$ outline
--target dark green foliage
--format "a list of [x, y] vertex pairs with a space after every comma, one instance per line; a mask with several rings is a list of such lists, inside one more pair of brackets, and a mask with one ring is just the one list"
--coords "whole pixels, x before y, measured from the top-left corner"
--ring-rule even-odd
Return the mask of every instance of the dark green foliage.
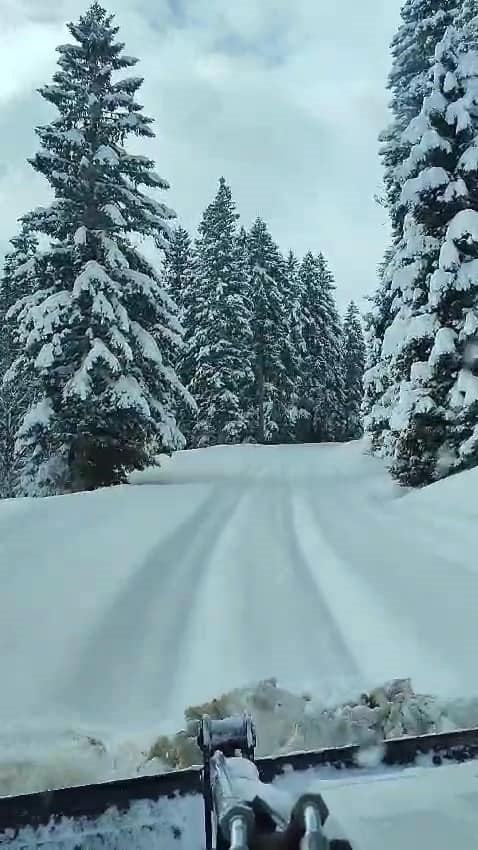
[[215, 200], [207, 207], [201, 222], [196, 247], [197, 261], [194, 278], [186, 298], [184, 317], [186, 353], [184, 363], [184, 374], [189, 377], [188, 387], [198, 406], [198, 414], [192, 428], [192, 444], [200, 446], [240, 442], [247, 438], [249, 426], [249, 402], [253, 380], [252, 353], [251, 307], [245, 253], [237, 235], [237, 216], [230, 189], [222, 177]]
[[[37, 241], [26, 227], [22, 227], [20, 233], [11, 240], [12, 250], [6, 254], [2, 279], [0, 283], [0, 496], [6, 497], [15, 495], [16, 487], [17, 467], [14, 449], [17, 432], [23, 417], [34, 398], [35, 394], [33, 375], [21, 358], [22, 350], [15, 333], [14, 316], [10, 316], [10, 311], [20, 298], [31, 293], [34, 287], [37, 265]], [[11, 367], [18, 358], [18, 365], [14, 372]]]
[[365, 345], [359, 311], [353, 300], [348, 308], [344, 322], [343, 331], [344, 392], [345, 398], [344, 411], [345, 427], [344, 438], [349, 440], [358, 439], [363, 435], [363, 427], [361, 415], [361, 409], [363, 397], [363, 380], [365, 361]]
[[323, 254], [315, 256], [309, 251], [304, 258], [300, 268], [302, 300], [302, 333], [304, 345], [304, 354], [302, 362], [301, 407], [307, 414], [307, 429], [303, 435], [304, 440], [318, 442], [339, 440], [343, 438], [344, 430], [344, 386], [342, 356], [342, 330], [333, 295], [334, 288], [334, 280]]
[[249, 288], [251, 293], [254, 367], [255, 387], [253, 413], [253, 435], [260, 442], [289, 442], [292, 438], [294, 424], [291, 420], [291, 402], [293, 395], [296, 362], [290, 334], [290, 316], [287, 311], [289, 284], [287, 265], [277, 246], [273, 241], [264, 221], [258, 217], [254, 223], [248, 237], [248, 250], [250, 274]]

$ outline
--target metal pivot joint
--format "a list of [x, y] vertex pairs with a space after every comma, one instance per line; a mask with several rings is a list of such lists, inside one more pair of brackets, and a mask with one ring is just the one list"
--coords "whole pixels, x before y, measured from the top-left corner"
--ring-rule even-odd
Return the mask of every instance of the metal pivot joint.
[[197, 741], [203, 755], [203, 766], [202, 775], [205, 810], [205, 828], [206, 850], [213, 850], [213, 826], [216, 826], [218, 845], [228, 846], [233, 850], [247, 850], [254, 827], [254, 816], [250, 807], [235, 796], [228, 772], [226, 758], [233, 758], [239, 754], [254, 763], [256, 740], [256, 733], [252, 718], [248, 714], [224, 719], [213, 719], [206, 714], [200, 722]]

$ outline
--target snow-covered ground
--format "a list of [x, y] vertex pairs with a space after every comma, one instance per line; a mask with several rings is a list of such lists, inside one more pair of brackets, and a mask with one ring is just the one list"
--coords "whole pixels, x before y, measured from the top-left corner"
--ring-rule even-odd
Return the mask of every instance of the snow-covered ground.
[[321, 790], [332, 815], [327, 826], [330, 837], [345, 837], [351, 840], [354, 850], [404, 850], [408, 848], [424, 850], [450, 850], [453, 846], [464, 850], [472, 850], [477, 846], [478, 826], [478, 773], [475, 762], [464, 765], [445, 767], [435, 771], [407, 770], [398, 775], [383, 776], [360, 783], [313, 783], [310, 790]]
[[365, 455], [360, 444], [314, 446], [217, 448], [178, 454], [160, 469], [132, 476], [132, 485], [74, 496], [0, 503], [0, 770], [11, 771], [3, 786], [16, 791], [32, 776], [32, 765], [48, 765], [54, 784], [91, 778], [91, 762], [82, 760], [88, 735], [88, 750], [111, 753], [110, 771], [132, 772], [159, 733], [180, 729], [185, 707], [271, 675], [296, 694], [309, 692], [321, 707], [342, 703], [394, 677], [411, 677], [416, 691], [435, 694], [439, 705], [453, 705], [451, 726], [477, 722], [478, 562], [476, 558], [478, 469], [410, 495], [395, 488], [380, 462]]

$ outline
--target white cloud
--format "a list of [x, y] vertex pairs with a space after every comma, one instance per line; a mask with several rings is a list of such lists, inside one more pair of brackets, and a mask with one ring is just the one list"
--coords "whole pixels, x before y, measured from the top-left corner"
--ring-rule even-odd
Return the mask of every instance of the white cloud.
[[[284, 250], [325, 250], [337, 278], [339, 303], [373, 289], [376, 263], [380, 260], [387, 234], [385, 215], [372, 198], [380, 188], [381, 171], [377, 153], [377, 134], [387, 120], [385, 82], [390, 62], [388, 44], [397, 25], [400, 0], [381, 5], [375, 0], [347, 0], [339, 5], [307, 0], [241, 0], [240, 4], [213, 0], [113, 0], [108, 5], [116, 14], [128, 51], [141, 57], [140, 71], [146, 77], [142, 95], [147, 111], [157, 118], [158, 137], [149, 148], [158, 161], [158, 169], [172, 184], [169, 201], [190, 229], [195, 227], [222, 174], [230, 182], [245, 224], [261, 213]], [[15, 231], [15, 217], [47, 196], [40, 179], [34, 180], [25, 158], [36, 146], [32, 127], [48, 114], [39, 96], [33, 99], [30, 92], [50, 78], [55, 62], [54, 46], [66, 39], [63, 22], [78, 15], [77, 0], [42, 5], [36, 0], [1, 0], [7, 12], [6, 48], [0, 54], [0, 102], [8, 106], [8, 120], [0, 113], [0, 243], [4, 244]]]
[[32, 23], [27, 24], [8, 28], [2, 34], [2, 38], [0, 54], [0, 106], [12, 99], [37, 85], [40, 79], [45, 79], [53, 70], [55, 62], [54, 50], [62, 30], [58, 25], [54, 26], [49, 26]]

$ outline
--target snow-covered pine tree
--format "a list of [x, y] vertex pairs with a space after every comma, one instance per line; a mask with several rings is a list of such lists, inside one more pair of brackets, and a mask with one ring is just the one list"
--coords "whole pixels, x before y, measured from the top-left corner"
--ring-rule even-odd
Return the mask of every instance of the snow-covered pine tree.
[[301, 432], [304, 425], [308, 420], [307, 412], [302, 406], [302, 391], [301, 387], [303, 359], [305, 352], [305, 346], [303, 337], [302, 316], [302, 300], [301, 278], [299, 272], [300, 262], [291, 250], [287, 257], [288, 304], [290, 340], [294, 369], [290, 376], [293, 380], [289, 418], [290, 418], [291, 436], [296, 441], [301, 441]]
[[[2, 278], [0, 282], [0, 497], [15, 496], [15, 483], [16, 473], [14, 451], [16, 434], [22, 419], [33, 400], [35, 395], [33, 376], [21, 358], [22, 352], [14, 333], [13, 316], [10, 316], [10, 311], [17, 301], [33, 291], [38, 265], [36, 239], [24, 225], [17, 236], [11, 240], [12, 250], [6, 253]], [[11, 367], [17, 359], [18, 363], [14, 374]]]
[[343, 326], [343, 348], [345, 411], [345, 422], [344, 439], [349, 440], [359, 439], [363, 433], [363, 426], [361, 412], [363, 396], [363, 380], [365, 361], [365, 344], [359, 310], [353, 301], [348, 306]]
[[388, 359], [383, 356], [382, 351], [385, 333], [393, 318], [391, 311], [393, 302], [390, 274], [394, 249], [390, 246], [385, 255], [384, 260], [378, 268], [379, 285], [374, 294], [368, 300], [371, 305], [364, 318], [366, 351], [364, 379], [364, 392], [362, 408], [364, 427], [370, 441], [370, 447], [374, 454], [387, 456], [389, 437], [390, 396], [391, 384]]
[[[414, 362], [422, 359], [424, 352], [433, 339], [434, 325], [427, 308], [429, 279], [438, 262], [439, 242], [438, 235], [417, 218], [411, 207], [404, 217], [403, 233], [385, 270], [384, 287], [388, 301], [389, 319], [383, 330], [383, 340], [379, 349], [380, 357], [376, 369], [366, 373], [364, 382], [367, 395], [374, 384], [382, 390], [367, 420], [367, 432], [372, 434], [372, 443], [381, 455], [391, 460], [395, 452], [397, 436], [403, 425], [403, 403], [400, 399]], [[406, 179], [401, 198], [405, 198], [408, 187]]]
[[[407, 209], [411, 262], [405, 272], [409, 297], [394, 322], [403, 340], [395, 356], [395, 366], [400, 382], [400, 397], [394, 416], [397, 434], [393, 472], [400, 482], [417, 486], [435, 480], [451, 471], [478, 462], [478, 379], [466, 361], [467, 351], [474, 346], [478, 324], [478, 54], [476, 48], [476, 22], [460, 29], [450, 27], [436, 50], [433, 91], [425, 100], [420, 116], [411, 122], [405, 134], [413, 146], [402, 168], [406, 179], [400, 198]], [[428, 263], [420, 250], [428, 240]]]
[[[255, 368], [254, 351], [251, 349], [248, 361], [251, 379], [248, 384], [244, 389], [243, 405], [246, 412], [247, 420], [247, 430], [244, 440], [249, 443], [254, 443], [257, 439], [257, 427], [255, 377]], [[250, 268], [248, 238], [248, 233], [244, 226], [240, 226], [236, 240], [241, 266], [245, 270], [246, 282], [246, 288], [248, 303], [248, 309], [250, 318], [251, 346], [253, 341], [254, 328], [253, 324], [254, 320], [254, 302], [251, 289]]]
[[237, 238], [237, 215], [230, 188], [222, 177], [215, 199], [204, 212], [196, 245], [197, 271], [194, 290], [185, 311], [186, 341], [185, 371], [192, 375], [189, 389], [198, 406], [198, 415], [193, 427], [193, 443], [198, 446], [241, 442], [247, 437], [249, 425], [248, 399], [253, 381], [251, 311], [244, 251]]
[[247, 253], [248, 247], [248, 236], [247, 231], [243, 225], [239, 229], [237, 236], [237, 241], [241, 248]]
[[299, 398], [298, 393], [301, 370], [301, 363], [303, 344], [301, 330], [300, 299], [300, 278], [298, 274], [299, 262], [290, 251], [285, 261], [281, 254], [278, 266], [277, 281], [283, 306], [283, 312], [284, 336], [282, 348], [282, 358], [286, 372], [286, 377], [281, 388], [283, 408], [285, 414], [277, 435], [277, 440], [282, 443], [289, 443], [295, 441], [299, 409], [298, 410]]
[[316, 256], [309, 252], [305, 256], [300, 268], [302, 299], [302, 321], [304, 345], [304, 354], [302, 372], [303, 409], [308, 413], [308, 433], [303, 437], [309, 441], [334, 441], [343, 439], [345, 407], [343, 366], [342, 359], [342, 329], [333, 294], [334, 286], [334, 278], [322, 253]]
[[448, 26], [452, 23], [459, 0], [406, 0], [401, 10], [401, 23], [391, 45], [393, 61], [388, 82], [388, 87], [392, 95], [390, 105], [393, 120], [380, 137], [382, 143], [381, 154], [384, 166], [384, 180], [386, 192], [386, 200], [395, 230], [400, 235], [402, 223], [400, 199], [401, 183], [397, 176], [397, 167], [409, 154], [410, 146], [403, 134], [412, 119], [416, 117], [421, 110], [424, 98], [430, 92], [432, 83], [430, 69], [433, 63], [436, 45], [440, 42]]
[[467, 36], [470, 40], [467, 46], [476, 49], [477, 29], [478, 23], [475, 18], [478, 18], [478, 4], [477, 0], [462, 0], [456, 3], [456, 12], [454, 22], [456, 28], [462, 31], [467, 27]]
[[327, 354], [326, 359], [327, 370], [325, 375], [326, 407], [328, 414], [325, 421], [325, 438], [334, 441], [339, 441], [343, 439], [345, 424], [345, 405], [343, 359], [343, 328], [334, 298], [335, 280], [324, 255], [320, 252], [318, 256], [319, 284], [320, 302], [323, 306], [323, 319], [325, 350]]
[[[166, 279], [168, 291], [174, 303], [178, 308], [178, 316], [181, 327], [182, 337], [181, 347], [178, 353], [178, 359], [176, 369], [182, 383], [186, 387], [191, 384], [195, 373], [195, 366], [189, 354], [187, 340], [194, 331], [194, 322], [191, 323], [191, 333], [188, 333], [187, 325], [192, 316], [194, 304], [197, 272], [196, 263], [196, 257], [193, 244], [187, 230], [183, 226], [178, 226], [173, 230], [165, 264]], [[196, 406], [189, 397], [178, 408], [177, 417], [181, 430], [185, 437], [187, 445], [191, 444], [193, 427], [195, 422], [197, 411]]]
[[318, 259], [309, 250], [303, 258], [299, 271], [302, 300], [301, 306], [302, 334], [304, 342], [301, 376], [301, 416], [298, 433], [298, 439], [302, 442], [321, 441], [322, 434], [317, 432], [316, 423], [317, 411], [323, 410], [325, 403], [324, 376], [326, 371], [324, 343], [321, 333], [323, 329], [316, 315], [319, 305], [318, 272]]
[[184, 227], [178, 226], [172, 231], [165, 264], [166, 280], [168, 291], [172, 298], [174, 303], [178, 306], [180, 319], [184, 316], [185, 302], [193, 284], [194, 274], [194, 258], [192, 242], [188, 232]]
[[73, 42], [59, 47], [59, 67], [51, 83], [39, 92], [59, 113], [51, 123], [36, 130], [42, 146], [30, 164], [49, 181], [55, 195], [53, 203], [24, 217], [29, 227], [51, 239], [34, 292], [17, 310], [18, 336], [25, 346], [30, 368], [38, 377], [38, 398], [25, 417], [16, 439], [23, 465], [23, 490], [38, 494], [105, 485], [124, 480], [127, 471], [153, 463], [158, 453], [184, 445], [175, 418], [176, 399], [184, 392], [172, 366], [179, 338], [175, 309], [156, 270], [135, 246], [138, 235], [152, 239], [159, 248], [167, 246], [172, 211], [147, 191], [168, 188], [148, 157], [130, 154], [124, 146], [128, 136], [153, 137], [152, 119], [144, 115], [136, 97], [142, 78], [117, 74], [136, 65], [137, 60], [124, 54], [113, 18], [96, 1], [77, 23], [68, 24]]
[[253, 423], [254, 435], [258, 442], [288, 442], [293, 438], [294, 424], [291, 420], [291, 411], [294, 387], [295, 359], [291, 344], [287, 297], [288, 289], [287, 264], [273, 240], [264, 221], [257, 217], [248, 235], [248, 247], [250, 270], [250, 290], [253, 307], [253, 341], [255, 388], [254, 419]]
[[392, 226], [393, 241], [392, 248], [387, 250], [378, 285], [367, 321], [367, 356], [364, 405], [365, 426], [375, 452], [388, 456], [392, 450], [393, 441], [390, 435], [390, 417], [397, 391], [394, 379], [390, 372], [390, 356], [382, 352], [385, 334], [400, 307], [401, 295], [396, 272], [408, 250], [403, 232], [405, 209], [399, 201], [404, 180], [400, 166], [410, 153], [411, 143], [404, 132], [412, 119], [420, 113], [424, 97], [431, 91], [432, 81], [431, 68], [436, 47], [452, 20], [458, 4], [457, 0], [406, 0], [401, 11], [401, 24], [391, 44], [393, 61], [388, 83], [391, 94], [392, 121], [381, 136], [381, 155], [384, 167], [385, 204], [388, 208]]

